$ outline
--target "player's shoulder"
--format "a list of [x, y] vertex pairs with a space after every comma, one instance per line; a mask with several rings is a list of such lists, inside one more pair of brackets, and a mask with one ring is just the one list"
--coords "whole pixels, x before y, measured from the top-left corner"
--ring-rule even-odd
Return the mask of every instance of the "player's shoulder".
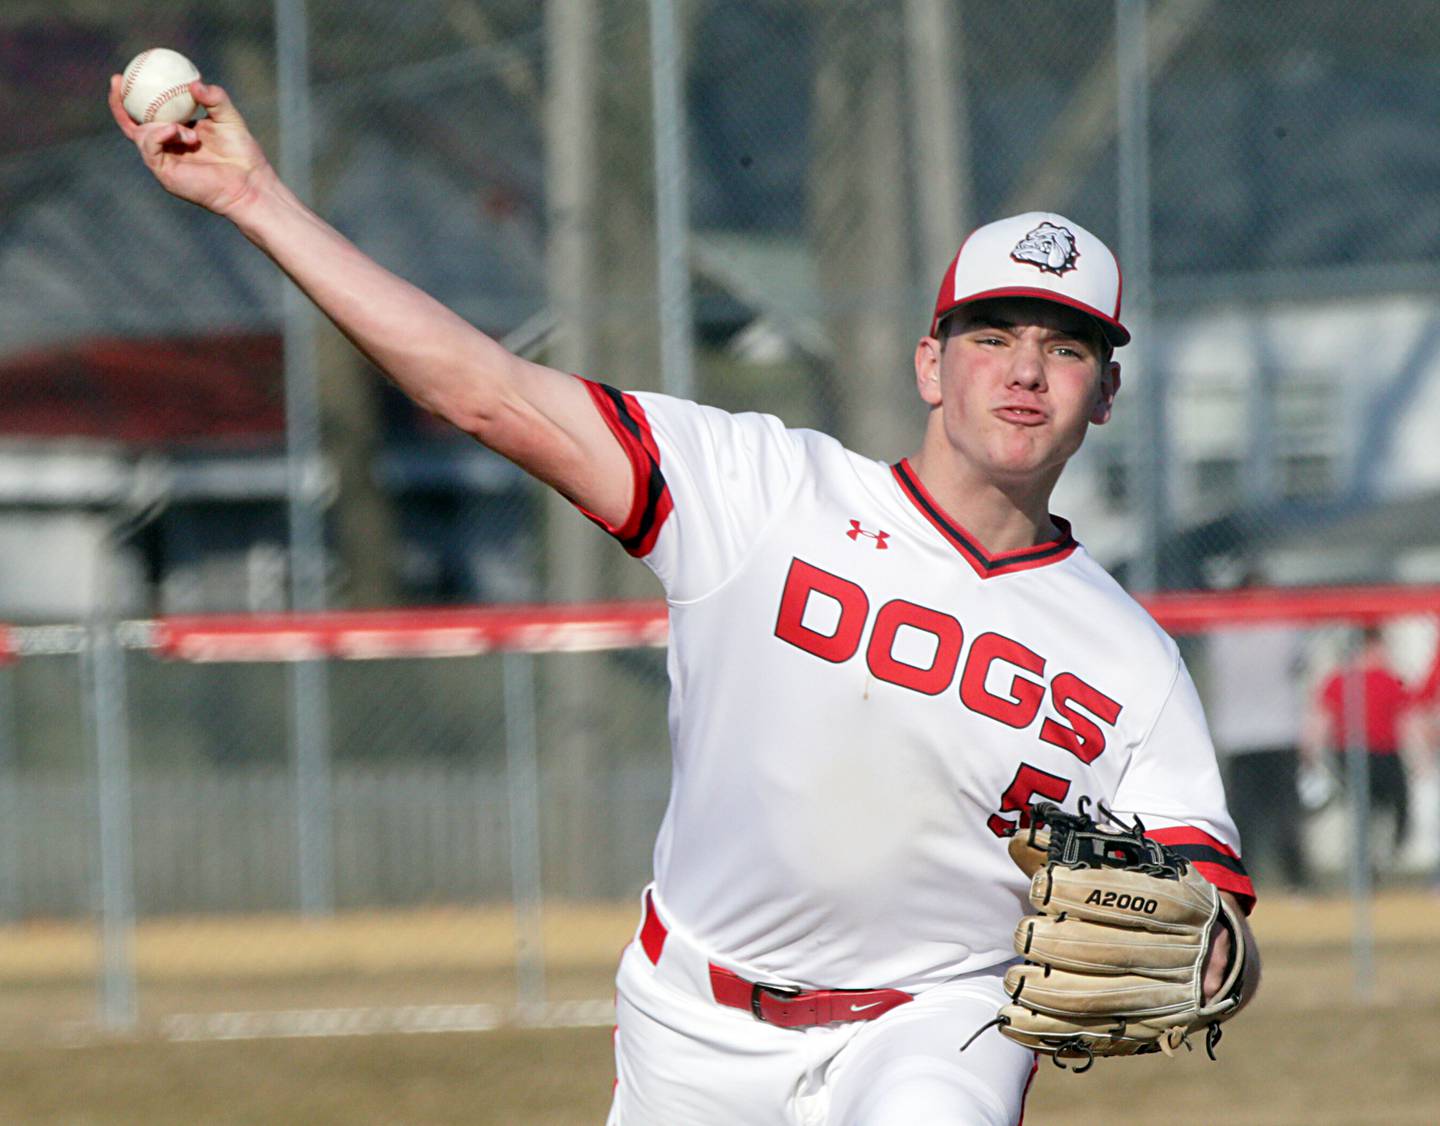
[[718, 451], [744, 449], [752, 455], [765, 449], [792, 461], [797, 469], [808, 467], [819, 473], [848, 469], [861, 476], [879, 478], [889, 471], [885, 464], [853, 452], [834, 436], [818, 430], [793, 426], [774, 414], [760, 411], [735, 411], [658, 392], [628, 392], [645, 414], [648, 426], [678, 448], [700, 447]]
[[773, 428], [784, 426], [774, 415], [753, 411], [733, 411], [695, 400], [653, 390], [629, 390], [620, 393], [636, 402], [650, 418], [680, 421], [704, 422], [714, 425], [729, 423], [737, 425]]
[[1063, 572], [1070, 579], [1060, 594], [1099, 622], [1105, 622], [1106, 635], [1124, 644], [1132, 655], [1151, 658], [1170, 666], [1178, 654], [1178, 645], [1138, 600], [1080, 544], [1067, 562]]
[[795, 445], [797, 433], [775, 415], [758, 411], [735, 411], [655, 391], [633, 391], [624, 393], [637, 404], [651, 427], [679, 438], [704, 436], [711, 441], [764, 441]]

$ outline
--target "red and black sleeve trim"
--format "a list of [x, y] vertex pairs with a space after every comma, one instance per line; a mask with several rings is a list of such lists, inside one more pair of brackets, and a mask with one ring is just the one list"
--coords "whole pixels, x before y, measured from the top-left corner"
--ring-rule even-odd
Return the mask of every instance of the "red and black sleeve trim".
[[662, 471], [659, 450], [644, 410], [634, 396], [603, 384], [584, 379], [585, 385], [602, 417], [625, 451], [631, 463], [634, 480], [630, 512], [622, 524], [614, 526], [581, 507], [583, 513], [617, 539], [629, 554], [641, 558], [650, 552], [666, 519], [673, 508], [673, 501]]
[[904, 493], [941, 535], [950, 542], [982, 579], [1050, 564], [1068, 557], [1077, 547], [1068, 522], [1052, 515], [1051, 519], [1059, 530], [1060, 536], [1054, 541], [993, 555], [989, 554], [972, 534], [948, 516], [919, 480], [906, 458], [892, 466], [892, 472]]
[[1202, 875], [1219, 889], [1234, 893], [1247, 915], [1252, 910], [1256, 899], [1252, 881], [1239, 856], [1232, 850], [1211, 836], [1191, 827], [1150, 830], [1146, 835], [1171, 849], [1191, 862]]

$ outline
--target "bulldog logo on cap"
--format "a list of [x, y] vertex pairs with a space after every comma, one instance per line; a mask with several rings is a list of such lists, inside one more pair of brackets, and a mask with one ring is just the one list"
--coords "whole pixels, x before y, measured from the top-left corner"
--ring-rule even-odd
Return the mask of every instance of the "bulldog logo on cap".
[[1074, 268], [1079, 256], [1074, 233], [1065, 227], [1052, 224], [1047, 221], [1032, 229], [1011, 251], [1011, 258], [1018, 262], [1035, 265], [1043, 272], [1061, 275]]

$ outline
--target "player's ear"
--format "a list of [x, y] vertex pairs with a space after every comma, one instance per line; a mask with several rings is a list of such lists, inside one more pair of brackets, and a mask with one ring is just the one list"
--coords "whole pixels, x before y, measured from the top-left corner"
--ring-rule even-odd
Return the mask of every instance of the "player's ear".
[[941, 385], [940, 376], [942, 351], [940, 342], [935, 336], [924, 336], [917, 343], [914, 360], [917, 389], [923, 402], [932, 407], [939, 405], [941, 401]]
[[1105, 363], [1101, 375], [1096, 401], [1090, 415], [1091, 423], [1099, 425], [1108, 421], [1111, 415], [1114, 400], [1119, 390], [1121, 382], [1119, 363], [1113, 360]]

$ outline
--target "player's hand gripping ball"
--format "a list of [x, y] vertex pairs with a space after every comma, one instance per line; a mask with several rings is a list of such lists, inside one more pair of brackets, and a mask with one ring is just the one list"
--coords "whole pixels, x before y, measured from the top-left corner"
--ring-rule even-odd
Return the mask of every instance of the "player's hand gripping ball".
[[[1079, 1060], [1083, 1071], [1096, 1056], [1120, 1056], [1162, 1051], [1170, 1055], [1201, 1029], [1211, 1058], [1221, 1025], [1239, 1006], [1246, 959], [1242, 926], [1218, 891], [1182, 855], [1144, 836], [1143, 825], [1102, 829], [1084, 810], [1070, 815], [1051, 803], [1036, 803], [1030, 828], [1017, 833], [1009, 843], [1010, 856], [1032, 880], [1029, 900], [1039, 913], [1021, 919], [1013, 943], [1026, 961], [1007, 970], [1004, 986], [1011, 999], [995, 1020], [1006, 1037], [1056, 1060]], [[1231, 930], [1233, 950], [1223, 985], [1207, 1003], [1204, 994], [1205, 969], [1216, 933], [1224, 926]]]
[[126, 66], [122, 78], [121, 97], [124, 110], [137, 124], [187, 122], [196, 118], [198, 107], [189, 90], [190, 83], [200, 78], [200, 72], [188, 58], [176, 51], [157, 47], [141, 52]]

